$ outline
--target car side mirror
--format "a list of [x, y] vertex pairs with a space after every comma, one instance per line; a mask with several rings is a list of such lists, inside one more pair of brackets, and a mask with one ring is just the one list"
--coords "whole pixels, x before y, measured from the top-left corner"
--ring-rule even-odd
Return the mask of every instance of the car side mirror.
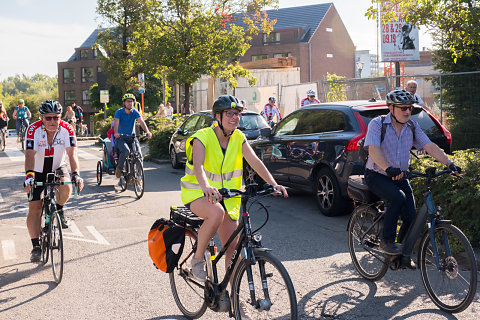
[[260, 130], [260, 135], [264, 137], [270, 137], [271, 135], [271, 128], [263, 128], [261, 129]]

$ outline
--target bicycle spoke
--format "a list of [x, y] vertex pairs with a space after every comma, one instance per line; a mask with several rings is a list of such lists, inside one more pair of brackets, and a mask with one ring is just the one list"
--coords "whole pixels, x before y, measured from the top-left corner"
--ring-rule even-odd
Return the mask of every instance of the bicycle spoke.
[[57, 284], [61, 282], [63, 274], [63, 265], [64, 261], [63, 250], [63, 239], [62, 234], [61, 223], [58, 214], [54, 213], [51, 217], [50, 226], [50, 251], [52, 267], [54, 278]]

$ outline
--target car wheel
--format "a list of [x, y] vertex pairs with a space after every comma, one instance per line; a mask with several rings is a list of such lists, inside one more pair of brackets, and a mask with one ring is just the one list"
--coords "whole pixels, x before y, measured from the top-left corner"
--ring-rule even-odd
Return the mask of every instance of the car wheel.
[[318, 172], [315, 177], [315, 197], [318, 206], [322, 214], [326, 216], [336, 216], [344, 214], [345, 206], [343, 202], [338, 182], [334, 174], [330, 169], [326, 168], [321, 168]]
[[171, 146], [170, 151], [170, 156], [171, 164], [174, 169], [177, 169], [181, 168], [181, 164], [179, 163], [177, 155], [173, 146], [172, 148]]
[[245, 186], [256, 183], [257, 184], [261, 186], [264, 184], [263, 179], [261, 179], [255, 171], [249, 164], [245, 162], [244, 165], [243, 175], [243, 179]]

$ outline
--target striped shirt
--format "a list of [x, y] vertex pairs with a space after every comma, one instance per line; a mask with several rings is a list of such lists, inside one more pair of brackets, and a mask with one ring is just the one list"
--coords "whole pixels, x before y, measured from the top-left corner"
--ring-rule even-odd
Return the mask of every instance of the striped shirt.
[[[382, 129], [381, 117], [377, 117], [373, 119], [369, 123], [364, 145], [365, 148], [370, 145], [380, 146], [381, 150], [384, 154], [386, 159], [392, 167], [399, 168], [404, 171], [408, 169], [410, 157], [410, 151], [413, 145], [417, 150], [422, 150], [425, 145], [431, 142], [430, 140], [420, 127], [416, 121], [412, 120], [411, 121], [415, 127], [415, 141], [413, 141], [413, 133], [409, 123], [404, 124], [401, 131], [400, 136], [398, 136], [397, 131], [392, 123], [392, 119], [389, 113], [385, 118], [386, 129], [383, 142], [381, 142], [381, 127]], [[369, 156], [366, 164], [366, 168], [380, 173], [386, 175], [385, 171], [375, 164], [372, 158]]]

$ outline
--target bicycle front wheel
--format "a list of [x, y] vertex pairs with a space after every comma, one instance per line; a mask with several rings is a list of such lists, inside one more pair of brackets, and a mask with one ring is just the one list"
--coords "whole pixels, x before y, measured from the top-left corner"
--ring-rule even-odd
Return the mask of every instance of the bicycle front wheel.
[[134, 179], [134, 190], [137, 197], [139, 199], [143, 196], [144, 192], [144, 174], [143, 165], [141, 161], [137, 158], [134, 163], [133, 169]]
[[348, 241], [349, 251], [355, 268], [361, 276], [368, 280], [375, 281], [380, 279], [384, 276], [388, 269], [388, 264], [382, 253], [377, 250], [380, 242], [380, 234], [382, 229], [380, 223], [373, 224], [378, 213], [377, 211], [369, 206], [359, 206], [354, 212], [350, 220], [348, 228]]
[[57, 284], [61, 282], [63, 274], [64, 255], [63, 248], [63, 240], [61, 222], [58, 213], [51, 214], [50, 227], [50, 241], [49, 239], [51, 261], [54, 279]]
[[197, 238], [197, 233], [186, 228], [185, 239], [185, 243], [182, 255], [179, 260], [178, 265], [169, 275], [171, 288], [174, 299], [181, 312], [187, 317], [191, 319], [196, 319], [201, 317], [204, 313], [207, 307], [204, 291], [204, 285], [190, 278], [190, 262], [193, 257], [196, 248]]
[[[428, 230], [421, 242], [419, 257], [422, 280], [428, 294], [435, 304], [441, 309], [450, 313], [456, 313], [465, 310], [470, 304], [475, 296], [477, 283], [477, 267], [474, 252], [468, 240], [462, 232], [455, 226], [448, 224], [438, 224], [434, 230], [434, 242]], [[438, 253], [438, 266], [436, 260]]]
[[[297, 319], [297, 304], [296, 297], [293, 285], [289, 275], [282, 263], [268, 252], [259, 251], [255, 252], [256, 264], [251, 266], [245, 259], [241, 260], [235, 273], [232, 289], [233, 311], [236, 319]], [[249, 284], [248, 273], [251, 271], [253, 283]], [[251, 285], [254, 290], [254, 297], [250, 291]]]

